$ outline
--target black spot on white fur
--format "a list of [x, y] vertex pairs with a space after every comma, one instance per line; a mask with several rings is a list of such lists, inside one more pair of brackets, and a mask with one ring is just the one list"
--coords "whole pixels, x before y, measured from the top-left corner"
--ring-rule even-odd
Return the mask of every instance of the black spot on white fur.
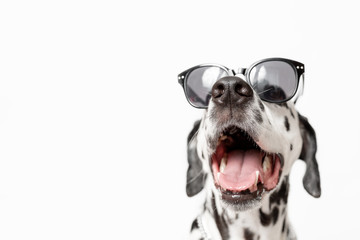
[[271, 211], [270, 213], [264, 213], [261, 208], [259, 211], [260, 215], [260, 221], [263, 226], [269, 226], [271, 223], [276, 224], [276, 223], [278, 219], [279, 213], [279, 209], [278, 207], [274, 207]]
[[286, 232], [285, 231], [286, 223], [286, 216], [283, 221], [282, 229], [282, 233]]
[[289, 109], [291, 115], [295, 120], [295, 115], [293, 113], [291, 109]]
[[290, 126], [289, 121], [286, 115], [284, 121], [284, 122], [286, 130], [287, 131], [291, 130], [290, 129]]
[[199, 225], [197, 219], [195, 219], [192, 224], [191, 227], [191, 232], [195, 230], [195, 229], [199, 229]]
[[228, 226], [223, 215], [220, 215], [218, 211], [216, 206], [214, 193], [212, 194], [211, 205], [214, 216], [215, 222], [220, 232], [220, 234], [223, 240], [228, 240], [230, 237]]
[[265, 109], [264, 105], [259, 99], [259, 106], [261, 110], [262, 111], [266, 110]]
[[261, 113], [258, 109], [254, 110], [253, 109], [254, 116], [255, 114], [255, 119], [258, 123], [262, 123], [263, 121], [263, 119]]
[[270, 209], [273, 204], [275, 204], [280, 205], [282, 201], [285, 204], [287, 204], [289, 189], [289, 178], [290, 177], [286, 176], [283, 181], [278, 191], [274, 192], [270, 197]]
[[244, 239], [247, 240], [253, 240], [254, 238], [254, 234], [250, 229], [246, 228], [244, 230]]

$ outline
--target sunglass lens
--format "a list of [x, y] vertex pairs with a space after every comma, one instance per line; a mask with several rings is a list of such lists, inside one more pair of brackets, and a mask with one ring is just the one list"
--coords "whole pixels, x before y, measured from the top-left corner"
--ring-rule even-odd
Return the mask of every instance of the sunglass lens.
[[200, 67], [195, 69], [189, 73], [186, 79], [185, 85], [187, 97], [189, 101], [192, 105], [196, 107], [205, 108], [208, 106], [211, 95], [211, 91], [213, 86], [216, 81], [225, 76], [228, 75], [226, 71], [220, 67], [212, 66], [207, 66], [205, 67]]
[[283, 102], [289, 99], [294, 95], [297, 88], [297, 77], [295, 69], [288, 63], [281, 61], [268, 61], [255, 65], [250, 71], [249, 76], [249, 80], [253, 88], [262, 99], [266, 101], [275, 102]]

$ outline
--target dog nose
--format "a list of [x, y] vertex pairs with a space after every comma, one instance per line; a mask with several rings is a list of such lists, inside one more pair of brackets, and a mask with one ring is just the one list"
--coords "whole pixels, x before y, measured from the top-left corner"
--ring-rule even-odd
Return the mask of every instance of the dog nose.
[[242, 104], [250, 100], [253, 96], [253, 91], [249, 85], [245, 81], [238, 77], [231, 76], [227, 76], [222, 78], [215, 83], [212, 89], [212, 97], [215, 104], [222, 105], [232, 104], [232, 105], [236, 104], [237, 105]]

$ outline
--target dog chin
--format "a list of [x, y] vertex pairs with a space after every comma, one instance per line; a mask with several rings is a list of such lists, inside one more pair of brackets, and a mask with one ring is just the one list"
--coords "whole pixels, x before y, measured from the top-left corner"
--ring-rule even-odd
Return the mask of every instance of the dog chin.
[[240, 192], [234, 192], [227, 190], [225, 190], [220, 187], [215, 185], [214, 191], [216, 192], [224, 209], [230, 209], [237, 212], [241, 212], [256, 209], [260, 207], [264, 198], [269, 192], [264, 189], [265, 188], [259, 187], [258, 191], [254, 192], [251, 192], [248, 190]]
[[249, 211], [260, 208], [262, 204], [262, 200], [263, 199], [259, 198], [238, 202], [230, 200], [230, 201], [221, 196], [220, 198], [221, 200], [222, 207], [225, 209], [229, 209], [236, 212], [242, 212]]

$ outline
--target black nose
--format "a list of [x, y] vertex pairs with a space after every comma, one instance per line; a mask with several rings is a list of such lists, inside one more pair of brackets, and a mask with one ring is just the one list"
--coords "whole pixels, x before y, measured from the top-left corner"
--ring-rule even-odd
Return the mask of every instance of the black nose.
[[241, 105], [245, 103], [250, 100], [253, 96], [253, 92], [251, 88], [245, 81], [238, 77], [231, 76], [227, 76], [222, 78], [215, 83], [212, 89], [212, 97], [215, 104], [220, 105], [227, 105], [229, 104], [234, 105]]

